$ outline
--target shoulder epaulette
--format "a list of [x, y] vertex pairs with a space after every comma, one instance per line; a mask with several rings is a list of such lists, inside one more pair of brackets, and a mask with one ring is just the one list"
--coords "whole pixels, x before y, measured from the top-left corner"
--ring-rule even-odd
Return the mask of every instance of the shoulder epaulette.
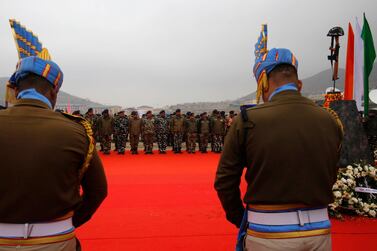
[[324, 109], [330, 113], [335, 120], [338, 125], [340, 128], [343, 135], [344, 135], [344, 128], [342, 123], [338, 115], [335, 111], [330, 108], [326, 107], [323, 107]]
[[87, 154], [84, 162], [81, 169], [80, 170], [79, 175], [80, 181], [87, 170], [88, 169], [95, 150], [95, 141], [93, 137], [93, 133], [92, 128], [90, 122], [83, 118], [79, 116], [72, 115], [67, 113], [62, 113], [65, 117], [80, 124], [84, 127], [86, 134], [89, 140], [89, 145]]

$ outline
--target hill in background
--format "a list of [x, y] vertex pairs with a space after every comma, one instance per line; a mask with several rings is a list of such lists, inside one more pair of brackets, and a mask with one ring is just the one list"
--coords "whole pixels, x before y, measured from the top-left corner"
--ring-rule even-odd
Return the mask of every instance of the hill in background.
[[[87, 108], [90, 107], [96, 108], [97, 110], [101, 110], [105, 108], [106, 106], [102, 104], [86, 99], [81, 98], [67, 93], [63, 91], [59, 91], [58, 98], [56, 108], [60, 109], [66, 107], [68, 103], [70, 103], [72, 111], [77, 110], [82, 110], [82, 112], [86, 111]], [[8, 78], [0, 78], [0, 104], [3, 105], [5, 104], [5, 95], [6, 85]]]
[[[234, 100], [215, 102], [201, 102], [177, 104], [164, 107], [164, 109], [170, 112], [174, 111], [179, 108], [183, 111], [189, 111], [197, 113], [205, 111], [211, 111], [215, 109], [227, 111], [232, 110], [238, 110], [240, 105], [243, 104], [248, 103], [255, 99], [256, 93], [254, 92]], [[323, 99], [323, 95], [328, 87], [332, 86], [332, 71], [328, 69], [308, 78], [302, 80], [303, 82], [303, 89], [302, 91], [303, 95], [315, 100], [319, 100]], [[71, 110], [80, 110], [84, 112], [90, 107], [94, 107], [98, 113], [107, 107], [114, 112], [122, 109], [118, 106], [108, 106], [72, 95], [60, 90], [56, 108], [63, 108], [67, 106], [69, 99], [71, 107]], [[5, 87], [7, 78], [0, 78], [0, 104], [5, 104]], [[370, 89], [377, 89], [377, 63], [372, 72], [370, 79]], [[336, 83], [336, 87], [342, 91], [344, 88], [344, 76], [345, 72], [344, 69], [339, 69], [339, 79]], [[141, 106], [137, 108], [130, 108], [126, 109], [127, 113], [132, 110], [137, 110], [144, 111], [145, 109], [158, 111], [159, 109], [147, 106]]]
[[[240, 109], [239, 108], [241, 104], [249, 103], [256, 98], [256, 92], [252, 92], [238, 99], [229, 101], [215, 102], [206, 102], [186, 103], [174, 105], [166, 107], [166, 110], [173, 111], [178, 108], [179, 108], [185, 111], [191, 111], [197, 113], [204, 111], [211, 111], [215, 109], [227, 111]], [[303, 80], [303, 87], [302, 94], [305, 96], [314, 100], [323, 100], [325, 92], [327, 88], [333, 86], [332, 79], [332, 70], [328, 69]], [[370, 77], [370, 89], [377, 89], [377, 65], [376, 63]], [[339, 69], [339, 78], [336, 82], [336, 88], [344, 91], [344, 81], [345, 69]]]

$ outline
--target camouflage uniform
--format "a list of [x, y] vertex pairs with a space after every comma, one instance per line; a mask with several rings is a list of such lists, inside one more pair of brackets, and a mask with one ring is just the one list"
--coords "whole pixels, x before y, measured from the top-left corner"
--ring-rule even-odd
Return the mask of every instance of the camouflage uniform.
[[114, 133], [116, 140], [115, 139], [116, 144], [116, 148], [119, 154], [124, 154], [125, 152], [126, 145], [128, 133], [128, 118], [125, 116], [120, 115], [120, 116], [117, 117], [114, 122]]
[[185, 131], [187, 135], [187, 149], [188, 153], [195, 153], [197, 136], [198, 127], [197, 120], [193, 117], [191, 117], [185, 121]]
[[181, 153], [181, 147], [183, 139], [184, 127], [184, 118], [181, 116], [174, 116], [172, 119], [171, 124], [171, 128], [173, 136], [173, 149], [174, 153]]
[[206, 153], [207, 151], [208, 144], [210, 133], [210, 123], [208, 119], [204, 120], [205, 119], [200, 119], [198, 127], [198, 131], [200, 136], [199, 138], [200, 138], [199, 148], [202, 153]]
[[[113, 140], [115, 147], [114, 151], [118, 151], [118, 145], [117, 141], [118, 137], [117, 136], [117, 132], [115, 131], [115, 127], [114, 129], [113, 136]], [[115, 121], [117, 120], [118, 116], [118, 114], [115, 114], [113, 118], [114, 118], [114, 127], [115, 125]]]
[[165, 118], [161, 117], [157, 117], [155, 121], [155, 129], [157, 140], [158, 146], [160, 153], [164, 153], [166, 150], [168, 142], [169, 128], [169, 121]]
[[225, 132], [225, 120], [221, 117], [216, 117], [214, 118], [213, 118], [211, 123], [212, 139], [212, 151], [216, 153], [220, 153], [222, 151], [223, 143], [223, 139]]
[[100, 136], [98, 130], [100, 115], [96, 114], [93, 118], [93, 125], [92, 127], [93, 131], [93, 135], [96, 142], [101, 142]]
[[144, 138], [145, 152], [147, 154], [152, 154], [154, 137], [154, 120], [151, 118], [147, 118], [143, 120], [143, 128], [142, 130]]
[[93, 137], [96, 141], [97, 127], [97, 119], [98, 121], [97, 115], [93, 114], [86, 113], [84, 117], [90, 124], [92, 129], [93, 135]]

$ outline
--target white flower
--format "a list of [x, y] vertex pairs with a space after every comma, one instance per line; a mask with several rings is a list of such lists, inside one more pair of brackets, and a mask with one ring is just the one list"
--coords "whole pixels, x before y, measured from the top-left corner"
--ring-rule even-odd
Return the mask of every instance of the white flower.
[[374, 171], [370, 171], [369, 175], [372, 177], [376, 177], [376, 170], [372, 170]]
[[369, 166], [369, 171], [371, 172], [375, 171], [375, 168], [373, 166]]
[[370, 216], [375, 217], [376, 217], [376, 211], [372, 210], [371, 210], [368, 212]]
[[354, 197], [353, 196], [351, 200], [355, 203], [358, 203], [358, 199]]
[[357, 167], [359, 171], [362, 171], [363, 170], [361, 166], [359, 166]]
[[354, 184], [354, 181], [351, 179], [347, 179], [347, 183], [350, 187], [351, 186]]
[[348, 202], [349, 205], [353, 205], [354, 203], [355, 202], [351, 199], [349, 199]]
[[353, 170], [352, 166], [350, 165], [349, 164], [346, 168], [349, 170]]
[[332, 189], [335, 190], [337, 190], [339, 187], [336, 183], [334, 184]]
[[364, 169], [367, 173], [369, 169], [367, 165], [365, 165], [364, 168]]
[[349, 199], [353, 197], [348, 193], [344, 193], [343, 196], [345, 199]]
[[364, 212], [368, 213], [370, 209], [369, 208], [368, 204], [364, 203], [363, 210]]
[[345, 184], [346, 183], [347, 183], [346, 179], [345, 178], [341, 178], [341, 182]]
[[342, 196], [341, 192], [340, 191], [337, 191], [333, 192], [333, 193], [336, 199], [337, 198], [341, 198]]

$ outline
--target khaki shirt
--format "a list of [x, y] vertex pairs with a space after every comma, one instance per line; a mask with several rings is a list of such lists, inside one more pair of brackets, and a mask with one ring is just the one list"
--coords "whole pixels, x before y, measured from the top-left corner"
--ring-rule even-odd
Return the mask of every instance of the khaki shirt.
[[199, 132], [203, 134], [211, 133], [210, 132], [210, 123], [208, 119], [207, 120], [203, 120], [201, 119], [199, 123], [199, 130], [200, 128]]
[[197, 133], [198, 129], [198, 123], [196, 119], [188, 119], [187, 121], [186, 119], [185, 126], [185, 131], [188, 133]]
[[129, 120], [129, 133], [136, 136], [141, 134], [142, 126], [142, 120], [140, 118], [136, 118], [132, 117]]
[[[89, 139], [83, 126], [59, 113], [53, 111], [45, 104], [39, 100], [27, 99], [18, 100], [14, 107], [0, 111], [0, 192], [1, 196], [0, 217], [0, 222], [5, 223], [19, 223], [17, 224], [52, 221], [74, 210], [73, 224], [77, 227], [88, 221], [107, 195], [107, 185], [102, 163], [95, 151], [88, 168], [81, 180], [79, 174], [88, 151]], [[81, 197], [79, 188], [80, 184], [85, 195]]]
[[181, 115], [180, 117], [174, 116], [176, 117], [172, 118], [172, 132], [175, 133], [182, 133], [184, 130], [184, 119]]
[[296, 91], [286, 91], [275, 95], [270, 102], [248, 109], [246, 113], [248, 120], [244, 121], [240, 115], [236, 117], [225, 140], [224, 150], [219, 163], [216, 175], [215, 186], [229, 221], [239, 226], [244, 210], [239, 187], [243, 169], [247, 168], [245, 178], [248, 184], [246, 193], [243, 199], [244, 203], [255, 205], [303, 204], [313, 207], [325, 207], [333, 201], [332, 187], [337, 177], [337, 165], [342, 137], [342, 127], [339, 119], [307, 98], [303, 97]]

